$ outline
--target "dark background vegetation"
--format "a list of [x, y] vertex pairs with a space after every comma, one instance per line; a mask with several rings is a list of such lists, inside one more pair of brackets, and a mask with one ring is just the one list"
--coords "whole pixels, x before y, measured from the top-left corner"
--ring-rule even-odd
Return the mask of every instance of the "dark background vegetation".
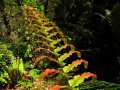
[[97, 74], [98, 75], [98, 79], [113, 82], [119, 82], [120, 74], [120, 59], [119, 61], [120, 53], [120, 14], [120, 1], [118, 0], [110, 1], [112, 0], [37, 0], [45, 6], [45, 11], [44, 11], [47, 17], [56, 22], [58, 26], [59, 26], [68, 37], [67, 37], [69, 41], [75, 45], [77, 50], [80, 50], [82, 53], [82, 58], [89, 61], [89, 71], [90, 71]]
[[[39, 5], [44, 5], [44, 12], [46, 16], [47, 17], [58, 25], [66, 36], [69, 42], [75, 45], [76, 49], [82, 52], [82, 58], [88, 61], [89, 63], [88, 71], [92, 72], [98, 75], [98, 80], [102, 80], [116, 83], [120, 83], [120, 31], [120, 1], [118, 0], [36, 0], [35, 3], [36, 1], [39, 9]], [[27, 45], [24, 46], [21, 41], [22, 40], [26, 41], [24, 40], [25, 35], [26, 23], [24, 22], [24, 18], [20, 6], [22, 6], [24, 2], [24, 0], [0, 0], [0, 43], [9, 43], [13, 42], [14, 44], [8, 49], [14, 49], [14, 52], [15, 56], [23, 57], [23, 54], [21, 54], [21, 50], [27, 47]], [[74, 59], [77, 57], [73, 56], [72, 58]], [[19, 43], [21, 45], [16, 45]], [[6, 45], [9, 47], [9, 44]], [[6, 49], [3, 50], [6, 52]], [[3, 66], [1, 65], [0, 65], [1, 68]]]

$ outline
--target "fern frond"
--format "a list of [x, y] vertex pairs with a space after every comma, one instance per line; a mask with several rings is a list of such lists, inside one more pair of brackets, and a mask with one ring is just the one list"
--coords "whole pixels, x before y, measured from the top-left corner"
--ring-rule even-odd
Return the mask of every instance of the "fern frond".
[[36, 48], [34, 51], [34, 53], [39, 51], [42, 50], [43, 50], [50, 53], [54, 54], [55, 56], [59, 56], [61, 54], [56, 53], [49, 49], [45, 48]]
[[53, 25], [55, 25], [55, 23], [48, 21], [43, 23], [42, 22], [42, 26]]
[[58, 73], [66, 77], [66, 78], [70, 77], [68, 75], [59, 70], [51, 69], [47, 69], [40, 75], [42, 80], [43, 79], [49, 74], [54, 72], [57, 73]]
[[84, 63], [84, 67], [87, 68], [88, 66], [88, 62], [82, 59], [74, 61], [73, 60], [72, 64], [68, 64], [70, 65], [64, 67], [63, 70], [66, 74], [67, 73], [72, 70], [79, 65], [82, 65], [80, 64]]
[[45, 46], [52, 48], [53, 47], [49, 47], [51, 46], [46, 42], [41, 40], [36, 41], [32, 42], [32, 46], [33, 45], [37, 43], [39, 43]]
[[33, 65], [36, 66], [40, 60], [44, 59], [45, 58], [48, 60], [58, 63], [59, 65], [63, 63], [59, 63], [55, 58], [52, 58], [48, 56], [42, 55], [44, 56], [41, 56], [37, 57]]
[[50, 38], [57, 35], [58, 34], [62, 37], [60, 38], [64, 37], [64, 34], [63, 33], [59, 31], [60, 32], [56, 32], [52, 33], [48, 36], [46, 37]]
[[46, 36], [50, 33], [46, 32], [43, 32], [41, 27], [41, 29], [40, 29], [32, 27], [31, 28], [29, 31], [31, 31], [31, 33], [41, 34], [45, 36]]
[[69, 57], [74, 53], [76, 53], [79, 58], [81, 58], [81, 52], [77, 51], [69, 51], [69, 52], [62, 55], [57, 59], [61, 62], [62, 62]]
[[49, 74], [55, 72], [57, 72], [57, 70], [53, 69], [47, 69], [40, 75], [41, 77], [41, 79], [43, 79]]
[[38, 34], [33, 34], [34, 37], [38, 37], [39, 39], [39, 37], [46, 40], [46, 41], [50, 42], [54, 41], [53, 40], [42, 35]]
[[54, 52], [48, 49], [44, 48], [36, 48], [34, 51], [34, 53], [39, 51], [42, 50], [46, 51], [50, 53], [54, 53]]
[[92, 77], [92, 79], [96, 80], [97, 78], [98, 77], [94, 74], [89, 72], [86, 72], [81, 75], [76, 75], [72, 78], [74, 79], [71, 79], [68, 81], [70, 86], [74, 87], [77, 86], [83, 82], [84, 82], [84, 80], [89, 78]]
[[56, 40], [55, 40], [52, 42], [50, 44], [51, 48], [52, 46], [54, 49], [56, 44], [61, 42], [62, 41], [63, 41], [65, 45], [67, 42], [66, 38], [61, 38]]
[[59, 32], [60, 30], [58, 26], [50, 26], [52, 27], [48, 27], [48, 30], [46, 27], [45, 32], [50, 32], [52, 30], [56, 31], [54, 32]]
[[50, 86], [49, 90], [56, 90], [67, 89], [72, 90], [72, 88], [68, 86], [62, 86], [56, 85], [51, 87]]
[[57, 53], [63, 49], [67, 48], [68, 46], [72, 49], [70, 50], [74, 50], [75, 48], [72, 44], [68, 45], [70, 44], [65, 44], [64, 46], [58, 47], [55, 49], [54, 50], [55, 53]]
[[36, 27], [36, 28], [40, 29], [43, 28], [39, 25], [35, 24], [31, 24], [32, 27]]
[[[35, 40], [37, 40], [32, 43], [32, 45], [36, 44], [37, 47], [41, 47], [37, 45], [39, 45], [40, 42], [40, 45], [46, 46], [48, 47], [43, 48], [37, 48], [34, 50], [33, 57], [35, 54], [35, 60], [33, 65], [36, 66], [39, 62], [39, 61], [44, 59], [49, 60], [55, 62], [60, 65], [63, 70], [64, 71], [61, 71], [53, 69], [47, 69], [41, 74], [41, 78], [44, 79], [48, 74], [53, 73], [59, 73], [64, 75], [67, 76], [68, 79], [72, 77], [72, 76], [65, 75], [67, 74], [76, 67], [77, 67], [83, 63], [84, 63], [84, 68], [86, 69], [88, 66], [88, 62], [82, 59], [78, 60], [80, 57], [81, 59], [81, 52], [77, 51], [75, 51], [75, 47], [72, 45], [67, 44], [67, 39], [62, 37], [64, 37], [64, 34], [61, 32], [59, 27], [55, 25], [55, 22], [52, 22], [47, 19], [48, 18], [43, 18], [43, 16], [44, 14], [39, 12], [39, 11], [34, 9], [33, 7], [29, 6], [27, 7], [23, 7], [26, 19], [28, 22], [29, 23], [28, 28], [29, 34], [27, 35], [31, 35], [32, 41]], [[75, 75], [73, 78], [73, 79], [68, 80], [69, 84], [69, 85], [73, 87], [72, 89], [69, 87], [70, 90], [74, 90], [73, 88], [77, 86], [83, 82], [85, 81], [83, 80], [90, 78], [88, 77], [92, 77], [92, 79], [96, 79], [97, 77], [96, 75], [89, 72], [87, 72], [80, 75]], [[69, 66], [64, 66], [67, 64], [64, 61], [73, 54], [77, 54], [78, 59], [74, 61], [70, 64], [67, 65]], [[48, 90], [59, 90], [63, 88], [67, 88], [67, 86], [60, 86], [56, 85], [52, 87]], [[68, 47], [70, 47], [70, 49], [68, 53], [61, 54], [57, 53], [63, 50], [63, 49], [67, 49], [68, 52]], [[38, 52], [42, 50], [47, 52], [42, 54], [41, 56], [36, 56], [37, 54], [41, 54]], [[50, 53], [51, 54], [55, 55], [56, 58], [52, 57], [50, 57]], [[49, 53], [49, 55], [47, 56], [44, 54]], [[74, 89], [77, 90], [79, 89]]]

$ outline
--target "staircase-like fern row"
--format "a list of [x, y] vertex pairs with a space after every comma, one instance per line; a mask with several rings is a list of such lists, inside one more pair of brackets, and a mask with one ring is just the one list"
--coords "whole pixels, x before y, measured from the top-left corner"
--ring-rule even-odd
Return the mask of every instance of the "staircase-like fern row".
[[[73, 70], [73, 69], [79, 65], [84, 64], [84, 68], [87, 68], [88, 64], [88, 62], [82, 59], [81, 58], [81, 52], [75, 50], [75, 49], [74, 45], [68, 44], [64, 34], [60, 30], [60, 28], [56, 26], [54, 22], [49, 21], [48, 19], [44, 18], [44, 14], [39, 12], [39, 11], [34, 8], [30, 6], [24, 6], [23, 9], [28, 25], [27, 31], [28, 29], [28, 35], [30, 43], [33, 47], [34, 51], [33, 52], [33, 56], [35, 59], [33, 61], [33, 66], [36, 67], [37, 67], [38, 64], [39, 66], [39, 62], [44, 59], [49, 60], [56, 63], [56, 64], [61, 65], [59, 66], [63, 69], [61, 71], [53, 69], [49, 69], [47, 68], [41, 75], [42, 79], [43, 78], [50, 73], [57, 72], [57, 73], [61, 73], [62, 71], [62, 74], [68, 76], [68, 80], [69, 85], [75, 90], [78, 90], [74, 88], [80, 84], [80, 83], [84, 82], [85, 79], [91, 77], [93, 77], [93, 79], [96, 79], [96, 75], [89, 72], [86, 72], [80, 75], [70, 76], [68, 73]], [[65, 62], [67, 59], [69, 57], [74, 54], [76, 54], [78, 58], [78, 59], [74, 61], [70, 64], [66, 65], [68, 64]], [[66, 86], [59, 86], [58, 85], [51, 87], [50, 90], [58, 90], [62, 88], [69, 88]], [[69, 77], [73, 77], [71, 80]], [[70, 48], [68, 52], [68, 47]], [[61, 52], [63, 53], [60, 53]]]

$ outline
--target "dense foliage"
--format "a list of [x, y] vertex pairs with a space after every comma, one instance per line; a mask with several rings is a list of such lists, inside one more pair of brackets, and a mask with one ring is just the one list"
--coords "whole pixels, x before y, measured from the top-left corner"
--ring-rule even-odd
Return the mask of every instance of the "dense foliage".
[[[108, 90], [106, 89], [116, 90], [120, 88], [120, 69], [120, 37], [119, 33], [120, 25], [120, 2], [117, 0], [112, 1], [110, 0], [48, 0], [0, 0], [0, 89], [5, 89], [7, 90], [12, 89], [29, 90], [27, 89], [54, 90], [87, 90], [97, 90], [101, 89]], [[99, 80], [106, 80], [104, 81], [96, 81], [96, 77]], [[108, 83], [112, 81], [114, 83]], [[113, 84], [117, 82], [119, 84]]]

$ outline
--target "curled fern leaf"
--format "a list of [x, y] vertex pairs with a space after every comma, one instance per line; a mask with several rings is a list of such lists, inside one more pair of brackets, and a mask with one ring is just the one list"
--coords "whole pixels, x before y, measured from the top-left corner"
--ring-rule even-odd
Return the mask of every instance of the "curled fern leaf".
[[44, 58], [49, 59], [47, 60], [53, 61], [59, 64], [61, 64], [55, 59], [50, 57], [43, 55], [45, 56], [40, 56], [37, 58], [36, 59], [33, 65], [36, 66], [37, 63]]
[[54, 40], [54, 41], [50, 43], [50, 46], [54, 48], [55, 48], [55, 45], [60, 42], [63, 41], [65, 45], [67, 42], [68, 41], [64, 38], [62, 38], [60, 39]]
[[64, 54], [60, 56], [61, 57], [57, 59], [61, 62], [68, 58], [69, 57], [74, 53], [76, 53], [79, 58], [81, 57], [81, 53], [78, 51], [72, 51], [74, 50], [69, 51], [69, 52]]
[[88, 62], [82, 59], [74, 61], [73, 60], [72, 64], [68, 64], [70, 65], [64, 67], [63, 70], [66, 74], [67, 73], [72, 70], [75, 68], [73, 67], [77, 67], [77, 66], [82, 64], [80, 63], [84, 63], [84, 67], [87, 68], [88, 64]]
[[54, 26], [47, 28], [43, 31], [47, 32], [51, 32], [49, 31], [53, 30], [57, 32], [58, 31], [59, 32], [60, 31], [59, 28], [60, 27]]
[[59, 56], [59, 54], [57, 53], [55, 53], [49, 49], [43, 48], [36, 48], [34, 52], [34, 53], [39, 51], [42, 50], [46, 51], [55, 55], [55, 56]]
[[60, 70], [50, 69], [46, 69], [41, 75], [41, 79], [44, 79], [48, 74], [53, 73], [53, 72], [58, 73], [62, 75], [67, 77], [68, 79], [69, 76], [61, 71]]
[[33, 34], [33, 36], [40, 37], [43, 39], [45, 39], [45, 40], [50, 42], [53, 41], [53, 40], [42, 35], [37, 34]]
[[32, 24], [28, 26], [30, 27], [34, 27], [39, 29], [43, 28], [39, 25], [35, 24]]
[[32, 42], [32, 46], [33, 45], [36, 43], [40, 43], [49, 47], [49, 44], [47, 42], [40, 40]]
[[45, 48], [36, 48], [34, 51], [34, 53], [39, 51], [42, 50], [46, 51], [50, 53], [52, 53], [54, 52], [50, 50]]
[[43, 23], [42, 22], [42, 26], [52, 25], [56, 25], [55, 24], [54, 22], [47, 21]]
[[61, 47], [58, 47], [55, 49], [54, 50], [55, 53], [57, 53], [63, 49], [68, 47], [68, 46], [72, 49], [70, 50], [74, 50], [74, 46], [73, 45], [69, 45], [67, 44]]
[[50, 38], [57, 35], [58, 34], [62, 37], [64, 37], [64, 34], [63, 33], [59, 31], [60, 32], [56, 32], [52, 33], [48, 36], [46, 37]]
[[56, 72], [56, 70], [54, 69], [46, 69], [41, 75], [41, 79], [44, 79], [47, 75], [51, 73]]
[[74, 79], [71, 79], [68, 81], [70, 86], [74, 87], [77, 86], [83, 82], [85, 81], [83, 80], [90, 78], [91, 76], [93, 80], [94, 78], [94, 80], [98, 77], [94, 74], [89, 72], [85, 72], [87, 73], [83, 73], [82, 75], [76, 75], [72, 78]]

